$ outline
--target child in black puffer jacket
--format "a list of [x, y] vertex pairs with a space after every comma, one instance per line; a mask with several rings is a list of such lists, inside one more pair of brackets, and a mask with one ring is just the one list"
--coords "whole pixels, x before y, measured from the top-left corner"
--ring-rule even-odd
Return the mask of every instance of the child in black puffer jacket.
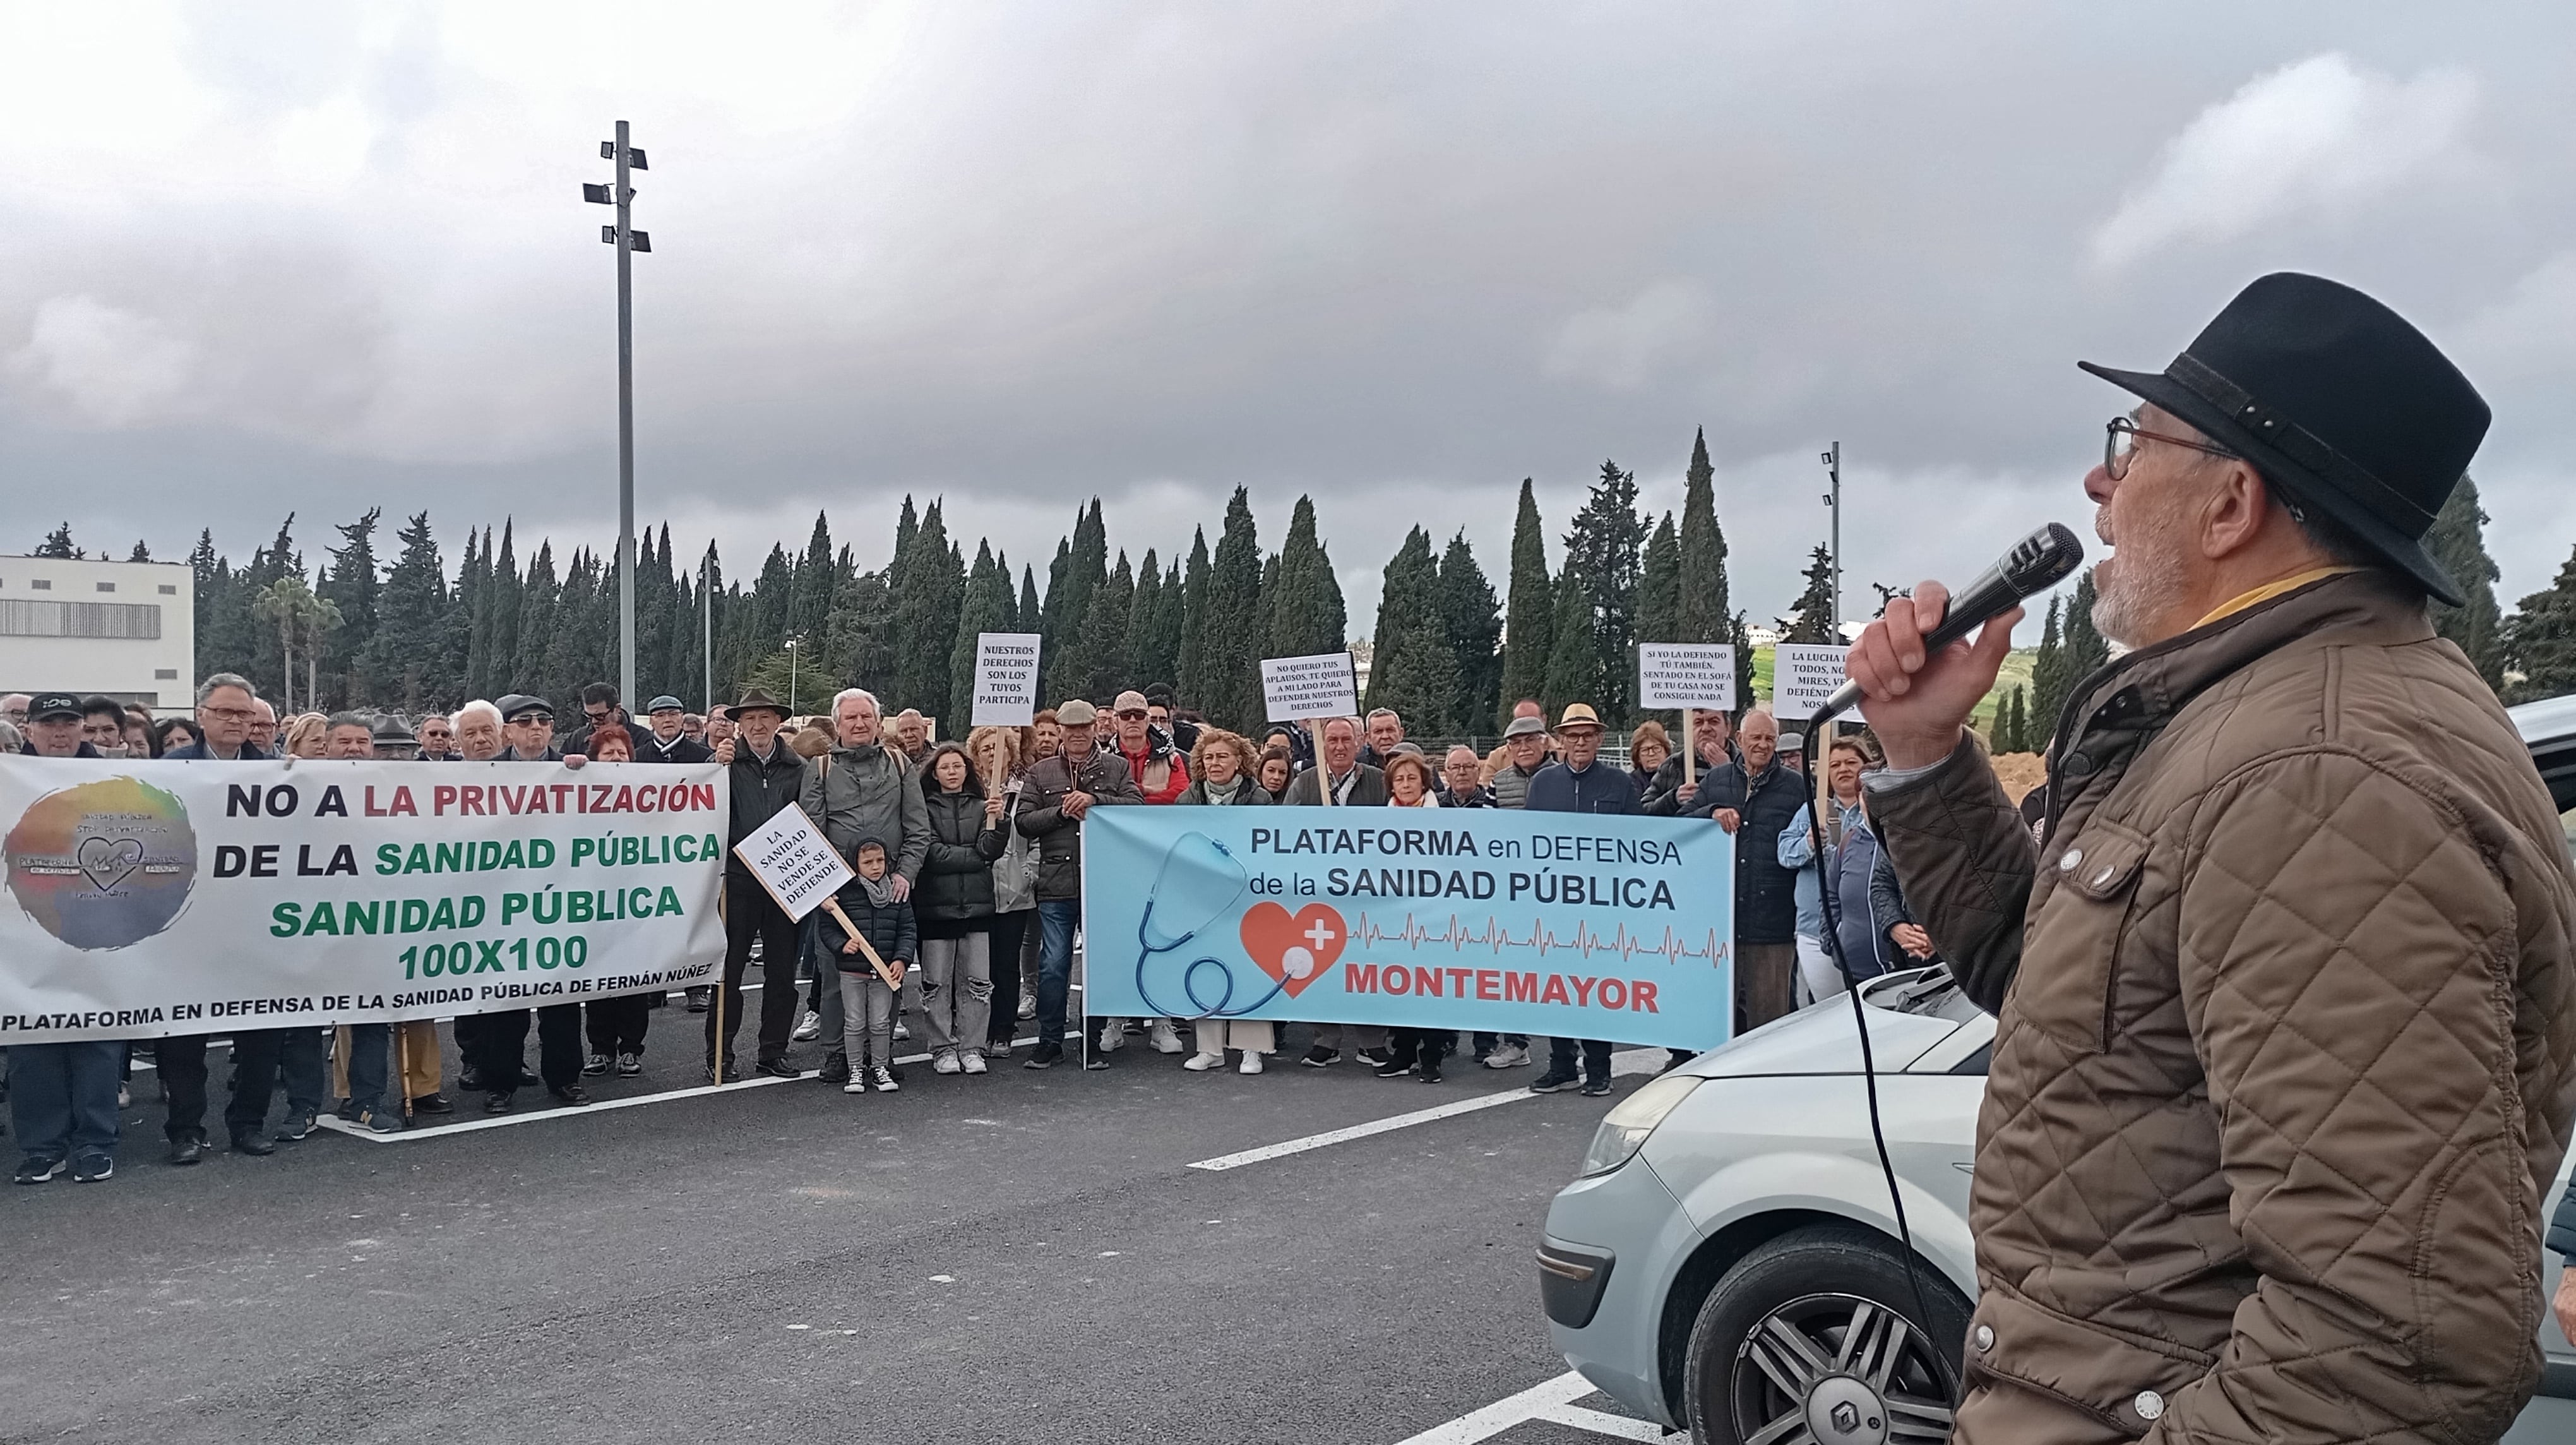
[[859, 841], [849, 860], [857, 875], [836, 894], [836, 903], [852, 928], [848, 929], [827, 909], [819, 926], [820, 943], [837, 965], [843, 1003], [844, 1047], [851, 1066], [844, 1093], [893, 1092], [900, 1088], [891, 1071], [896, 991], [881, 976], [859, 940], [863, 939], [900, 980], [919, 955], [918, 927], [910, 901], [893, 899], [887, 887], [888, 861], [885, 843], [872, 838]]

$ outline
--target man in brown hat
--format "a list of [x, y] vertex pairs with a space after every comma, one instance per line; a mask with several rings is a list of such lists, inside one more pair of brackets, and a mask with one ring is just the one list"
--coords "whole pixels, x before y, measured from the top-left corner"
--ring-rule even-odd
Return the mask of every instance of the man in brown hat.
[[718, 1009], [708, 1015], [706, 1065], [711, 1083], [737, 1077], [735, 1043], [742, 1016], [741, 985], [755, 938], [760, 941], [765, 974], [757, 1067], [764, 1074], [791, 1078], [798, 1072], [785, 1061], [800, 993], [797, 983], [799, 929], [732, 849], [782, 809], [799, 804], [809, 765], [777, 736], [787, 714], [784, 705], [755, 688], [730, 709], [739, 733], [714, 747], [715, 760], [729, 768], [730, 808], [725, 884], [726, 954]]
[[[1526, 806], [1529, 811], [1632, 815], [1640, 811], [1635, 779], [1626, 769], [1598, 762], [1605, 727], [1590, 704], [1576, 702], [1565, 707], [1554, 733], [1561, 750], [1560, 759], [1541, 769], [1529, 782]], [[1528, 1086], [1532, 1092], [1549, 1093], [1577, 1086], [1585, 1096], [1603, 1096], [1612, 1092], [1610, 1041], [1559, 1038], [1552, 1040], [1550, 1066]]]
[[1970, 998], [1999, 1013], [1970, 1204], [1981, 1292], [1964, 1350], [1967, 1390], [1953, 1439], [1972, 1442], [2496, 1440], [2540, 1376], [2540, 1210], [2576, 1110], [2576, 890], [2558, 817], [2510, 721], [2459, 650], [2431, 628], [2425, 598], [2460, 599], [2420, 541], [2484, 435], [2488, 408], [2427, 339], [2376, 300], [2314, 276], [2273, 275], [2254, 282], [2163, 374], [2095, 370], [2147, 403], [2111, 423], [2105, 458], [2084, 480], [2114, 558], [2097, 567], [2095, 624], [2131, 651], [2075, 685], [2050, 755], [2050, 803], [2038, 848], [1963, 724], [2004, 660], [2017, 610], [1936, 655], [1922, 645], [1948, 599], [1935, 582], [1893, 600], [1847, 661], [1890, 767], [1869, 780], [1873, 816], [1912, 902]]

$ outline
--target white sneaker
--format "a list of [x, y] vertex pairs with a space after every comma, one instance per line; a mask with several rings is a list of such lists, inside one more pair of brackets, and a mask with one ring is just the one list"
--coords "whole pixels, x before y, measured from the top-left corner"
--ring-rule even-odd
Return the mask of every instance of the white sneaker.
[[1238, 1072], [1243, 1075], [1258, 1075], [1264, 1072], [1264, 1064], [1263, 1055], [1258, 1051], [1245, 1049]]
[[899, 1018], [893, 1026], [892, 1037], [895, 1041], [907, 1041], [913, 1036], [906, 1023]]
[[1181, 1066], [1186, 1070], [1196, 1072], [1204, 1072], [1222, 1068], [1225, 1062], [1222, 1053], [1206, 1052], [1197, 1052]]
[[1109, 1020], [1101, 1030], [1101, 1038], [1095, 1051], [1103, 1053], [1115, 1052], [1124, 1046], [1124, 1031], [1119, 1020]]
[[792, 1031], [791, 1038], [795, 1041], [810, 1041], [820, 1036], [821, 1026], [818, 1013], [809, 1010], [804, 1012], [801, 1020]]
[[1176, 1054], [1182, 1052], [1184, 1047], [1171, 1021], [1159, 1018], [1152, 1021], [1149, 1037], [1151, 1045], [1156, 1052], [1164, 1054]]
[[962, 1072], [969, 1075], [979, 1075], [987, 1073], [987, 1064], [982, 1054], [969, 1052], [963, 1055], [960, 1061]]
[[1491, 1052], [1484, 1061], [1486, 1068], [1499, 1069], [1527, 1065], [1530, 1061], [1529, 1050], [1524, 1046], [1503, 1043]]
[[1033, 993], [1023, 996], [1017, 1008], [1016, 1017], [1023, 1021], [1036, 1018], [1037, 1006]]
[[854, 1072], [848, 1082], [844, 1084], [841, 1091], [845, 1094], [854, 1095], [865, 1094], [868, 1090], [869, 1086], [861, 1075]]
[[933, 1060], [933, 1069], [935, 1073], [945, 1075], [954, 1075], [961, 1072], [961, 1066], [957, 1053], [952, 1050], [940, 1050]]

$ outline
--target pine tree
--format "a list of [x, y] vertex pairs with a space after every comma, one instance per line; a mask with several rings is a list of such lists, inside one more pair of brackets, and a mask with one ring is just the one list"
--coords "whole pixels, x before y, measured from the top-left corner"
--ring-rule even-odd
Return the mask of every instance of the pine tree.
[[1456, 729], [1451, 712], [1459, 693], [1456, 663], [1441, 603], [1440, 580], [1427, 532], [1416, 525], [1385, 567], [1365, 707], [1393, 709], [1404, 718], [1409, 733], [1437, 738]]
[[2506, 647], [2512, 666], [2522, 677], [2512, 686], [2509, 700], [2517, 703], [2556, 697], [2576, 691], [2576, 554], [2572, 554], [2547, 590], [2524, 596], [2506, 627]]
[[[1833, 566], [1828, 548], [1820, 542], [1813, 551], [1810, 565], [1804, 573], [1806, 585], [1798, 599], [1783, 641], [1796, 644], [1825, 645], [1838, 641], [1834, 626]], [[1738, 668], [1749, 667], [1750, 658], [1738, 658]]]
[[1577, 701], [1596, 706], [1601, 687], [1601, 656], [1593, 629], [1596, 610], [1592, 604], [1590, 590], [1569, 559], [1555, 585], [1556, 605], [1551, 630], [1554, 644], [1541, 697], [1550, 719], [1561, 717], [1566, 706]]
[[1443, 633], [1452, 657], [1457, 690], [1448, 709], [1451, 728], [1461, 732], [1474, 732], [1498, 714], [1497, 694], [1502, 674], [1500, 606], [1462, 530], [1454, 534], [1440, 562], [1438, 584]]
[[1593, 633], [1600, 655], [1598, 694], [1591, 699], [1607, 724], [1622, 726], [1633, 710], [1635, 670], [1633, 649], [1647, 520], [1637, 512], [1635, 475], [1605, 460], [1585, 503], [1565, 538], [1568, 570], [1583, 581], [1593, 606]]
[[1219, 540], [1208, 573], [1201, 625], [1201, 705], [1211, 719], [1236, 729], [1257, 731], [1266, 714], [1260, 682], [1261, 633], [1257, 630], [1262, 611], [1261, 583], [1263, 560], [1247, 489], [1238, 485], [1229, 499]]
[[1014, 605], [1007, 564], [996, 560], [988, 542], [979, 540], [979, 550], [967, 579], [965, 598], [950, 659], [951, 698], [942, 716], [945, 734], [962, 737], [971, 725], [973, 695], [981, 633], [1010, 631]]
[[47, 535], [31, 555], [38, 558], [68, 560], [86, 558], [85, 550], [78, 548], [73, 544], [71, 532], [67, 520]]
[[[1696, 437], [1686, 477], [1685, 496], [1679, 531], [1680, 570], [1679, 635], [1669, 640], [1690, 643], [1725, 643], [1734, 639], [1727, 565], [1728, 547], [1717, 519], [1714, 501], [1714, 470], [1707, 451], [1703, 429]], [[1738, 677], [1750, 679], [1750, 658], [1738, 656]]]
[[133, 563], [148, 563], [153, 561], [148, 544], [144, 539], [137, 539], [126, 561]]
[[[898, 669], [893, 591], [888, 578], [892, 564], [884, 570], [856, 574], [843, 581], [828, 614], [823, 635], [813, 647], [824, 670], [885, 699], [894, 696]], [[889, 711], [898, 710], [893, 704], [885, 704]]]
[[333, 672], [325, 679], [324, 700], [334, 706], [350, 707], [379, 691], [361, 665], [379, 626], [379, 595], [381, 583], [372, 544], [382, 508], [370, 508], [355, 522], [336, 525], [344, 544], [329, 551], [330, 560], [316, 593], [333, 603], [341, 613], [342, 625], [333, 637]]
[[1301, 495], [1292, 513], [1290, 527], [1279, 556], [1279, 578], [1269, 626], [1269, 657], [1306, 656], [1346, 649], [1349, 639], [1346, 606], [1326, 548], [1320, 542], [1312, 499]]
[[1525, 478], [1520, 492], [1512, 542], [1503, 658], [1495, 717], [1497, 729], [1508, 724], [1508, 709], [1520, 699], [1542, 697], [1548, 684], [1557, 599], [1546, 562], [1544, 537], [1531, 479]]
[[2042, 635], [2035, 658], [2031, 686], [2032, 712], [2036, 726], [2043, 731], [2034, 741], [2043, 746], [2053, 734], [2061, 711], [2073, 681], [2070, 660], [2061, 637], [2061, 609], [2059, 596], [2052, 591], [2045, 617]]
[[1203, 625], [1211, 564], [1203, 527], [1194, 528], [1193, 543], [1183, 576], [1180, 639], [1176, 654], [1176, 698], [1182, 706], [1203, 707], [1206, 702]]
[[1640, 642], [1662, 642], [1670, 639], [1679, 626], [1679, 543], [1673, 515], [1666, 511], [1645, 544], [1638, 592], [1636, 640]]
[[414, 514], [396, 535], [402, 550], [385, 577], [378, 628], [362, 662], [363, 671], [382, 689], [376, 700], [390, 702], [409, 713], [434, 705], [451, 707], [463, 701], [444, 668], [449, 602], [443, 563], [426, 511]]
[[2092, 619], [2095, 589], [2090, 569], [2081, 573], [2067, 616], [2065, 635], [2069, 666], [2069, 692], [2110, 660], [2108, 643], [2097, 630]]
[[2493, 586], [2501, 574], [2483, 542], [2483, 526], [2491, 519], [2483, 512], [2475, 482], [2464, 474], [2441, 509], [2424, 538], [2424, 546], [2458, 584], [2466, 599], [2465, 606], [2454, 608], [2435, 601], [2430, 611], [2437, 632], [2458, 644], [2490, 688], [2503, 688], [2502, 625]]

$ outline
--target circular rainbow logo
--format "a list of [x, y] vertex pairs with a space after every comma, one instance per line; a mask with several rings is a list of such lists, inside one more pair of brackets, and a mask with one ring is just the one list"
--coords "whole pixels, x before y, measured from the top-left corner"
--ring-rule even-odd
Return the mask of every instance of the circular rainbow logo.
[[22, 908], [52, 936], [73, 947], [86, 950], [121, 948], [158, 934], [172, 922], [187, 899], [197, 873], [197, 841], [183, 805], [175, 795], [129, 776], [84, 783], [45, 795], [30, 806], [4, 839], [9, 888]]

